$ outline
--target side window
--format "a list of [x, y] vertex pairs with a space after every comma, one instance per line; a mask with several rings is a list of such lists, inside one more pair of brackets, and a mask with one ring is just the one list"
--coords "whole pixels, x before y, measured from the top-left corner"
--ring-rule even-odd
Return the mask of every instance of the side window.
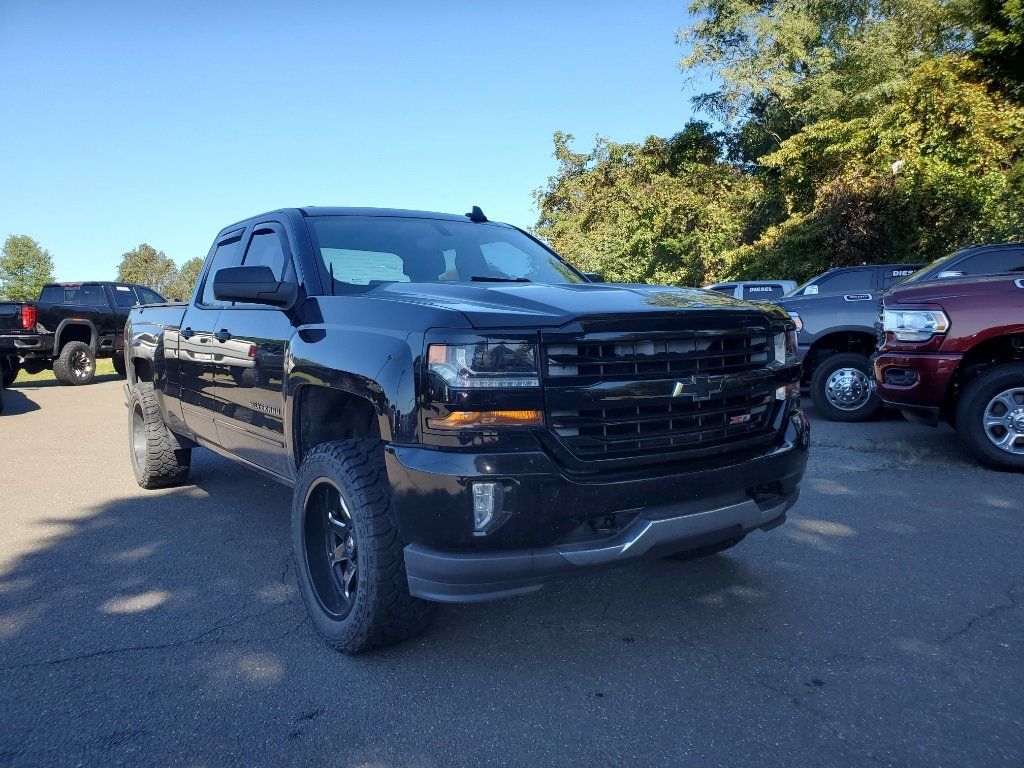
[[881, 269], [882, 275], [882, 285], [883, 289], [887, 289], [892, 286], [900, 282], [917, 270], [912, 267], [887, 267]]
[[134, 306], [137, 302], [136, 293], [130, 286], [114, 285], [111, 288], [115, 303], [120, 307], [126, 308]]
[[274, 230], [269, 228], [256, 230], [251, 240], [242, 264], [246, 266], [256, 266], [261, 265], [270, 267], [278, 281], [283, 279], [286, 265], [286, 254], [280, 235]]
[[832, 293], [867, 292], [874, 289], [874, 269], [859, 269], [839, 273], [822, 279], [818, 285], [820, 293]]
[[733, 297], [735, 290], [735, 285], [723, 285], [721, 286], [713, 286], [711, 290], [725, 294]]
[[164, 303], [164, 299], [153, 290], [143, 287], [137, 287], [136, 291], [142, 304], [157, 304]]
[[743, 286], [743, 298], [746, 300], [770, 300], [783, 294], [782, 286], [777, 284], [761, 284], [759, 285], [747, 285]]
[[209, 307], [222, 306], [224, 303], [216, 300], [213, 291], [213, 275], [221, 268], [233, 265], [240, 245], [240, 237], [235, 237], [219, 243], [211, 258], [211, 263], [206, 275], [199, 304]]
[[949, 268], [950, 271], [961, 272], [968, 276], [995, 274], [1007, 272], [1024, 272], [1024, 249], [1013, 249], [1007, 248], [984, 252], [968, 257]]

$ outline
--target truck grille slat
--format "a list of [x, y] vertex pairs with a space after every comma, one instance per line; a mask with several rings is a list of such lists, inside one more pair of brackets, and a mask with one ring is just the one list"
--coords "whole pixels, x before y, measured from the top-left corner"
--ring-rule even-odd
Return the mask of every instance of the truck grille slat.
[[[763, 329], [742, 329], [730, 332], [706, 332], [648, 339], [608, 337], [578, 339], [546, 343], [543, 352], [549, 430], [578, 461], [627, 459], [664, 454], [679, 455], [711, 449], [724, 452], [744, 450], [771, 437], [776, 388], [768, 368], [773, 352], [771, 335]], [[671, 396], [677, 379], [683, 383], [700, 379], [717, 385], [693, 395]], [[724, 386], [738, 374], [746, 386]]]

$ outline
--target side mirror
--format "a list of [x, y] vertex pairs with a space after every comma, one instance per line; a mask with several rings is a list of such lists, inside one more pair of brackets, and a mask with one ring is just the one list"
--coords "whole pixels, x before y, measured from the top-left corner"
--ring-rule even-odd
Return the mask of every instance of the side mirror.
[[605, 282], [603, 274], [598, 272], [584, 272], [583, 274], [589, 282], [594, 283], [601, 283]]
[[278, 281], [269, 266], [252, 266], [226, 267], [218, 270], [213, 277], [213, 291], [216, 299], [224, 301], [235, 301], [264, 304], [287, 309], [294, 305], [298, 294], [298, 286], [290, 282]]

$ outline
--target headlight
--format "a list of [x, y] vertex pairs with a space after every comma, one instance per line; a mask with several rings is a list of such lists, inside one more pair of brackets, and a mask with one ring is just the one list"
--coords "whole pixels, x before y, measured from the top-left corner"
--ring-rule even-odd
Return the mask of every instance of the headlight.
[[948, 330], [949, 322], [945, 314], [938, 310], [898, 310], [884, 309], [882, 321], [884, 331], [892, 334], [897, 341], [927, 341], [935, 335], [944, 333]]
[[774, 360], [781, 364], [792, 364], [796, 362], [797, 358], [797, 330], [788, 330], [774, 335]]
[[499, 389], [539, 387], [539, 378], [536, 348], [532, 343], [508, 340], [483, 340], [475, 343], [453, 345], [443, 344], [431, 344], [428, 348], [428, 365], [431, 372], [435, 373], [451, 387], [459, 389]]
[[790, 318], [792, 319], [796, 326], [796, 331], [798, 332], [802, 330], [804, 326], [801, 317], [795, 312], [788, 312]]

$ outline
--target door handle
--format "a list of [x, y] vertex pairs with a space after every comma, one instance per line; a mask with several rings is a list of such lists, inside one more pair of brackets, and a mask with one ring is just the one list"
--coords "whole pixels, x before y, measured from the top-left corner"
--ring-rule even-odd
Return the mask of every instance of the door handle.
[[180, 331], [180, 336], [186, 339], [188, 339], [195, 335], [194, 330], [190, 327], [186, 327]]
[[226, 329], [222, 329], [213, 335], [217, 340], [223, 342], [231, 339], [232, 337], [231, 333]]

